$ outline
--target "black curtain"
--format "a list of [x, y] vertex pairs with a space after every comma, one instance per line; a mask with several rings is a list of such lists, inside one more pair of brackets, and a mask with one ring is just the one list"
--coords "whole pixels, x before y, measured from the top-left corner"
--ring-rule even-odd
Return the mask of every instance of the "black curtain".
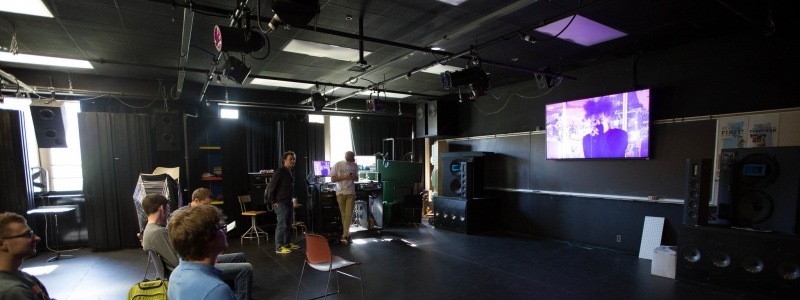
[[367, 116], [362, 116], [359, 118], [351, 117], [351, 122], [352, 138], [354, 146], [353, 148], [356, 155], [371, 155], [383, 151], [383, 139], [388, 138], [402, 138], [407, 139], [412, 137], [414, 122], [413, 118], [393, 117]]
[[33, 186], [29, 183], [30, 174], [25, 136], [23, 112], [15, 110], [8, 110], [0, 109], [0, 171], [0, 198], [0, 211], [5, 212], [14, 212], [24, 216], [28, 210], [34, 208], [33, 203]]
[[247, 167], [251, 172], [255, 172], [266, 169], [275, 169], [281, 165], [281, 154], [275, 144], [278, 139], [278, 129], [277, 125], [279, 121], [296, 121], [305, 119], [307, 113], [276, 112], [264, 111], [245, 111], [243, 117], [239, 119], [243, 123], [246, 136], [247, 146]]
[[150, 120], [149, 116], [144, 114], [124, 114], [89, 112], [78, 113], [78, 124], [80, 133], [81, 153], [83, 160], [84, 192], [88, 225], [89, 245], [96, 251], [102, 251], [140, 247], [136, 234], [138, 230], [137, 217], [133, 200], [133, 193], [140, 173], [151, 173], [155, 167], [153, 163]]

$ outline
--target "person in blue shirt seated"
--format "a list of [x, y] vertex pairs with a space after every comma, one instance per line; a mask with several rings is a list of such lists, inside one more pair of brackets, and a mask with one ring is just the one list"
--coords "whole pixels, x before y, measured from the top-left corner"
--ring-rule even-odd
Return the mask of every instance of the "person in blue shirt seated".
[[[144, 250], [153, 250], [161, 257], [167, 276], [179, 263], [179, 256], [170, 241], [169, 234], [165, 227], [170, 210], [167, 199], [162, 195], [153, 193], [145, 196], [142, 200], [142, 208], [147, 216], [147, 224], [143, 232], [142, 245]], [[244, 253], [232, 253], [220, 254], [217, 258], [215, 267], [223, 272], [221, 278], [225, 281], [233, 281], [237, 300], [250, 300], [253, 271], [253, 266], [247, 262]], [[193, 197], [196, 201], [182, 209], [178, 209], [174, 214], [189, 208], [199, 206], [204, 202], [210, 202], [211, 190], [200, 188], [193, 193]]]
[[175, 212], [167, 226], [170, 233], [171, 242], [181, 258], [179, 265], [174, 269], [169, 278], [168, 298], [172, 300], [194, 300], [198, 299], [219, 300], [234, 300], [235, 296], [230, 287], [221, 280], [222, 271], [214, 267], [218, 255], [226, 250], [228, 246], [222, 212], [215, 207], [208, 205], [202, 205]]
[[0, 213], [0, 299], [12, 299], [31, 300], [50, 299], [47, 291], [42, 283], [34, 276], [20, 270], [22, 264], [25, 258], [29, 257], [36, 254], [36, 245], [42, 239], [30, 229], [25, 218], [18, 214], [11, 212]]

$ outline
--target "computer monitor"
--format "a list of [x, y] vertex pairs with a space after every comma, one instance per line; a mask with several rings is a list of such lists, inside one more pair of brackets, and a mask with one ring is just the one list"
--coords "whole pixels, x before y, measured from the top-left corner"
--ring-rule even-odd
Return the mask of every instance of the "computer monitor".
[[314, 175], [320, 177], [327, 177], [331, 176], [331, 168], [330, 161], [313, 161], [313, 163]]

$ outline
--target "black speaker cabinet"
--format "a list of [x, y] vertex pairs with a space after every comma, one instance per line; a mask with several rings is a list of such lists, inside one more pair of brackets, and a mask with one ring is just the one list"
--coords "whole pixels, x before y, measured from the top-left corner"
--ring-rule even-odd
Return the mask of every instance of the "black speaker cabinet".
[[153, 125], [155, 129], [156, 137], [156, 151], [180, 151], [182, 143], [182, 131], [183, 125], [180, 113], [174, 112], [155, 111], [153, 118]]
[[726, 288], [732, 287], [734, 282], [734, 270], [733, 260], [737, 237], [736, 233], [728, 229], [720, 228], [680, 226], [679, 228], [676, 273], [676, 279]]
[[323, 236], [334, 238], [340, 237], [343, 231], [340, 212], [336, 198], [335, 192], [331, 191], [320, 191], [319, 186], [316, 185], [312, 194], [311, 213], [312, 214], [311, 218], [310, 231]]
[[720, 197], [728, 197], [720, 200], [720, 214], [728, 216], [732, 226], [753, 228], [762, 230], [796, 234], [800, 232], [800, 207], [798, 203], [800, 199], [800, 147], [763, 147], [761, 148], [724, 149], [722, 154], [723, 158], [720, 168]]
[[683, 218], [683, 224], [690, 225], [707, 225], [708, 221], [708, 214], [710, 195], [710, 191], [712, 172], [712, 163], [711, 159], [686, 159], [686, 166], [685, 197], [684, 203]]
[[60, 102], [54, 101], [47, 103], [43, 101], [32, 101], [30, 108], [37, 141], [39, 148], [67, 148], [65, 124], [66, 116], [65, 109]]
[[459, 197], [440, 197], [436, 196], [433, 201], [434, 211], [434, 226], [438, 228], [466, 234], [472, 234], [487, 230], [491, 230], [499, 228], [499, 221], [500, 203], [499, 199], [493, 198], [480, 198], [466, 199]]
[[445, 152], [440, 155], [440, 172], [442, 175], [442, 195], [448, 197], [482, 197], [484, 194], [484, 159], [487, 153], [483, 152]]
[[415, 137], [448, 136], [456, 135], [457, 115], [456, 111], [457, 109], [456, 102], [440, 101], [430, 102], [417, 104]]
[[739, 289], [758, 294], [767, 295], [774, 299], [800, 299], [800, 236], [795, 236], [771, 233], [746, 232], [740, 232], [736, 249], [734, 284]]
[[777, 233], [754, 232], [746, 230], [697, 226], [679, 226], [676, 279], [688, 281], [768, 296], [772, 299], [800, 299], [800, 236]]

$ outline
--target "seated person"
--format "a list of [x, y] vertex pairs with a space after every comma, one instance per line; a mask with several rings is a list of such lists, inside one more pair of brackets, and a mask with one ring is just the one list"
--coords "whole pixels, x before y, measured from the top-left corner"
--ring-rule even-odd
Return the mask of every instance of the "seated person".
[[[142, 207], [147, 217], [147, 224], [144, 231], [142, 243], [144, 250], [154, 250], [161, 258], [168, 274], [179, 265], [179, 255], [170, 240], [168, 230], [164, 227], [169, 211], [168, 201], [164, 196], [157, 194], [149, 194], [142, 199]], [[233, 253], [229, 254], [223, 254], [216, 256], [215, 267], [222, 271], [222, 280], [232, 280], [235, 284], [237, 299], [242, 299], [249, 300], [250, 296], [253, 268], [251, 264], [247, 263], [243, 253]], [[188, 209], [181, 209], [176, 211], [173, 215], [177, 214]]]
[[169, 278], [168, 298], [174, 300], [194, 300], [198, 299], [219, 300], [233, 300], [235, 297], [230, 287], [221, 280], [222, 271], [214, 267], [218, 255], [228, 247], [223, 216], [220, 210], [212, 206], [203, 205], [176, 212], [168, 226], [168, 231], [172, 233], [170, 240], [175, 249], [182, 258], [179, 264], [172, 272]]
[[28, 226], [25, 218], [15, 213], [10, 212], [0, 213], [0, 299], [14, 299], [27, 300], [50, 299], [47, 291], [43, 284], [34, 276], [19, 270], [25, 258], [29, 257], [36, 254], [36, 245], [41, 240]]

